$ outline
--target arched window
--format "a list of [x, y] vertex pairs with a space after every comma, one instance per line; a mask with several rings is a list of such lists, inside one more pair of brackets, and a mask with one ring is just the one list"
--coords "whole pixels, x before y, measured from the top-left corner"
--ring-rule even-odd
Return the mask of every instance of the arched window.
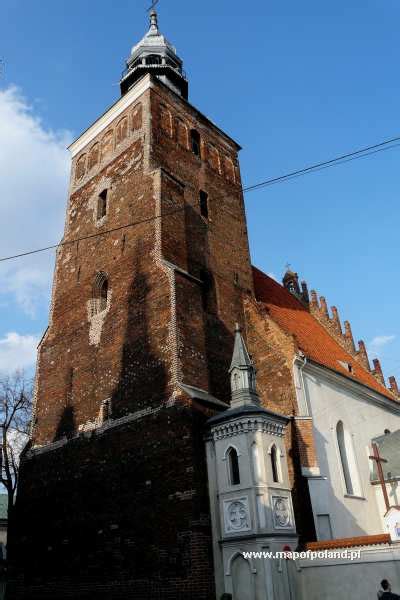
[[236, 449], [231, 447], [227, 454], [229, 474], [229, 481], [230, 485], [240, 485], [240, 475], [238, 455]]
[[277, 483], [280, 481], [280, 477], [279, 460], [278, 451], [276, 446], [275, 444], [271, 447], [270, 454], [271, 466], [272, 476], [273, 482]]
[[109, 291], [109, 284], [108, 279], [106, 273], [101, 272], [96, 275], [93, 291], [92, 314], [96, 314], [104, 311], [107, 307]]
[[361, 489], [356, 462], [354, 452], [352, 440], [350, 433], [346, 430], [342, 421], [339, 421], [336, 428], [337, 440], [343, 476], [347, 494], [361, 496]]
[[191, 140], [191, 149], [193, 153], [194, 154], [199, 157], [200, 157], [200, 146], [201, 142], [200, 135], [196, 130], [192, 129], [190, 132]]

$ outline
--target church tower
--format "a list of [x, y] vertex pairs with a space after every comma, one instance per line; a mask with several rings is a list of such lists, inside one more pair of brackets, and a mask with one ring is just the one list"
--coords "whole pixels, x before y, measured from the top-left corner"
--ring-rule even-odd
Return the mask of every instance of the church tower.
[[[72, 168], [64, 237], [57, 253], [49, 326], [39, 346], [31, 440], [23, 458], [17, 502], [11, 528], [9, 554], [15, 577], [9, 598], [127, 598], [150, 599], [178, 598], [215, 599], [211, 527], [203, 428], [216, 407], [228, 408], [230, 397], [229, 372], [236, 322], [243, 325], [243, 297], [254, 295], [238, 157], [239, 145], [188, 102], [188, 83], [175, 48], [160, 33], [157, 14], [151, 11], [149, 32], [133, 49], [121, 82], [121, 97], [71, 145]], [[232, 363], [231, 378], [249, 376], [243, 365]], [[250, 381], [248, 391], [250, 401], [255, 395]]]

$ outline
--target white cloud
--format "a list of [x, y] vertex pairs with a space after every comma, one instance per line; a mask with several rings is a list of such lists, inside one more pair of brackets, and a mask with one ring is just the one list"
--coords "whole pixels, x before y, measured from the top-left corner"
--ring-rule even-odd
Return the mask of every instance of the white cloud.
[[6, 334], [4, 338], [0, 338], [0, 372], [12, 372], [18, 369], [24, 369], [32, 367], [35, 363], [36, 359], [37, 346], [39, 342], [39, 336], [33, 335], [21, 335], [15, 332], [11, 332]]
[[[16, 254], [24, 251], [57, 243], [61, 238], [65, 211], [69, 165], [69, 156], [66, 148], [72, 137], [68, 132], [56, 132], [46, 129], [40, 119], [16, 87], [10, 87], [0, 91], [0, 212], [2, 216], [2, 233], [0, 237], [0, 257]], [[54, 261], [54, 251], [0, 263], [0, 294], [11, 296], [26, 313], [33, 316], [38, 308], [48, 301]], [[0, 297], [1, 304], [5, 299]]]
[[376, 336], [369, 342], [368, 346], [368, 350], [370, 354], [376, 356], [374, 357], [382, 358], [385, 350], [386, 346], [396, 339], [396, 335], [379, 335], [381, 336]]
[[395, 335], [383, 335], [381, 336], [377, 336], [373, 338], [369, 344], [370, 348], [380, 349], [385, 346], [389, 343], [393, 341], [396, 337]]

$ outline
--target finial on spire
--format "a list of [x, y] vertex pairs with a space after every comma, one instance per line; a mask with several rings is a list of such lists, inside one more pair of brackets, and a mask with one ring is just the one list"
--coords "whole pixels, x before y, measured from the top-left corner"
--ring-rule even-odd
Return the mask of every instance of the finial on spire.
[[149, 8], [148, 11], [150, 14], [150, 32], [153, 32], [153, 34], [158, 34], [158, 17], [157, 12], [154, 7], [158, 4], [159, 0], [152, 0], [152, 4]]

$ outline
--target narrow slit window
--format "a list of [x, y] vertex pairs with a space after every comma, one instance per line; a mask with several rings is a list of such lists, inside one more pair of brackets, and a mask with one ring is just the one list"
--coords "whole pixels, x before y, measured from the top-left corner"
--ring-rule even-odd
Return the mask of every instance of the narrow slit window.
[[202, 190], [200, 192], [200, 210], [201, 216], [208, 220], [209, 216], [208, 198], [208, 194]]
[[275, 445], [273, 445], [271, 449], [271, 462], [272, 476], [273, 482], [278, 483], [279, 481], [279, 475], [278, 458], [278, 454], [277, 449]]
[[235, 448], [231, 448], [228, 452], [228, 457], [229, 475], [230, 485], [240, 485], [240, 478], [239, 461], [237, 452]]
[[98, 221], [107, 215], [107, 194], [108, 196], [107, 190], [103, 190], [99, 195], [98, 199], [97, 216]]
[[191, 130], [190, 135], [191, 133], [191, 147], [192, 151], [196, 156], [200, 157], [200, 145], [201, 143], [200, 138], [200, 134], [195, 130]]

